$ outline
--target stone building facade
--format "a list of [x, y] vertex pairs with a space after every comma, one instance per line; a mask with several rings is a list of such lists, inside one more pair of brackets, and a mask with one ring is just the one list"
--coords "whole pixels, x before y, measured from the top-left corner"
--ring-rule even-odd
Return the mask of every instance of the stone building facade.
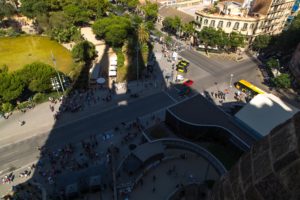
[[221, 178], [219, 182], [215, 184], [210, 197], [211, 200], [295, 200], [300, 200], [300, 117], [300, 113], [297, 113], [293, 118], [272, 130], [270, 134], [256, 144], [252, 146], [250, 152], [245, 154], [233, 168], [226, 175]]
[[287, 19], [291, 12], [295, 0], [254, 0], [251, 4], [251, 1], [246, 1], [236, 0], [232, 1], [226, 0], [222, 0], [213, 10], [212, 8], [208, 9], [200, 10], [196, 11], [195, 23], [195, 27], [199, 32], [205, 27], [221, 28], [224, 32], [229, 33], [234, 32], [232, 31], [238, 32], [244, 35], [251, 41], [258, 35], [264, 34], [268, 34], [272, 35], [281, 33], [284, 28]]

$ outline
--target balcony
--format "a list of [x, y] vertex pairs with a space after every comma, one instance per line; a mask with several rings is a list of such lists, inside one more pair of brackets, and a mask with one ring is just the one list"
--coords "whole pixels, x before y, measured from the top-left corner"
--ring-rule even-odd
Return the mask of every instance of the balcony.
[[281, 5], [286, 3], [286, 1], [284, 0], [281, 0], [277, 1], [273, 1], [272, 5], [271, 6]]

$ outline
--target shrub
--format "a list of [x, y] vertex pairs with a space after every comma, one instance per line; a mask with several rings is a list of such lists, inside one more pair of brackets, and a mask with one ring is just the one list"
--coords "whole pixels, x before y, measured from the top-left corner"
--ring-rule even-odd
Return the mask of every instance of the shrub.
[[8, 102], [4, 103], [3, 103], [1, 107], [1, 108], [4, 113], [11, 112], [13, 109], [14, 108], [12, 104]]
[[46, 99], [46, 95], [43, 93], [36, 93], [33, 97], [33, 101], [36, 103], [40, 103], [44, 101]]

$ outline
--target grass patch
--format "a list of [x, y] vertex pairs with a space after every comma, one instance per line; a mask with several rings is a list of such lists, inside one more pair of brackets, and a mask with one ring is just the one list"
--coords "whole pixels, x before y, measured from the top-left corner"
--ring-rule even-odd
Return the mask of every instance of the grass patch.
[[219, 144], [210, 144], [206, 147], [208, 151], [209, 151], [221, 161], [228, 171], [229, 170], [233, 167], [233, 166], [239, 159], [243, 153], [241, 150], [231, 145], [223, 146]]
[[18, 37], [6, 37], [0, 38], [0, 66], [4, 65], [8, 66], [9, 71], [14, 71], [21, 68], [25, 65], [37, 61], [43, 62], [53, 66], [53, 63], [51, 59], [51, 51], [53, 51], [54, 57], [55, 55], [58, 70], [59, 70], [67, 74], [71, 71], [74, 64], [72, 59], [71, 52], [55, 41], [51, 40], [47, 37], [37, 36], [22, 36]]

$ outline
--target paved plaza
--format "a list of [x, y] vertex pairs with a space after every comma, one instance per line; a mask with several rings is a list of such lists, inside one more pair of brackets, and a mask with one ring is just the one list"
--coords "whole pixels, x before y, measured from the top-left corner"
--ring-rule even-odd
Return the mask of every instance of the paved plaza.
[[[112, 145], [118, 149], [115, 159], [115, 167], [119, 166], [124, 158], [131, 152], [130, 145], [138, 146], [151, 141], [148, 136], [135, 127], [128, 127], [132, 123], [137, 123], [144, 128], [150, 127], [164, 120], [166, 108], [191, 98], [198, 93], [203, 95], [205, 91], [209, 94], [227, 88], [230, 75], [234, 70], [234, 80], [237, 80], [250, 72], [256, 77], [253, 62], [248, 60], [238, 63], [216, 59], [212, 60], [204, 57], [192, 50], [184, 50], [180, 52], [180, 56], [190, 61], [189, 73], [184, 74], [185, 78], [194, 80], [193, 88], [194, 92], [190, 96], [182, 97], [178, 96], [179, 88], [172, 86], [171, 82], [175, 80], [177, 73], [172, 65], [171, 56], [171, 51], [165, 56], [162, 51], [163, 45], [155, 44], [153, 52], [156, 58], [157, 64], [150, 79], [142, 78], [139, 82], [121, 83], [114, 85], [113, 91], [106, 89], [93, 89], [86, 91], [76, 91], [68, 101], [52, 103], [48, 102], [39, 105], [25, 113], [16, 112], [7, 119], [0, 119], [1, 132], [0, 151], [0, 174], [6, 182], [5, 176], [14, 177], [12, 182], [7, 182], [0, 187], [0, 194], [4, 194], [11, 190], [13, 185], [29, 181], [30, 184], [42, 184], [45, 192], [49, 195], [60, 194], [66, 185], [70, 185], [79, 180], [95, 175], [100, 175], [103, 181], [102, 192], [94, 194], [101, 199], [112, 199], [113, 193], [113, 186], [112, 155], [110, 151]], [[163, 162], [143, 176], [143, 185], [136, 185], [130, 195], [130, 199], [141, 199], [141, 197], [150, 199], [164, 199], [178, 188], [181, 184], [185, 185], [191, 182], [201, 182], [207, 179], [217, 180], [219, 175], [206, 159], [191, 152], [185, 152], [187, 159], [183, 160], [179, 156], [184, 150], [169, 150], [165, 153], [175, 158]], [[233, 101], [234, 90], [230, 88], [226, 101]], [[168, 169], [175, 164], [177, 173], [168, 174]], [[75, 112], [67, 112], [58, 115], [64, 109], [78, 108]], [[217, 97], [211, 99], [218, 105], [222, 105]], [[139, 98], [131, 98], [129, 94], [138, 94]], [[26, 121], [24, 126], [19, 125], [18, 121]], [[153, 176], [158, 177], [153, 182]], [[145, 194], [149, 194], [146, 198]]]
[[[193, 153], [182, 150], [169, 150], [165, 153], [176, 158], [162, 163], [150, 171], [142, 178], [144, 184], [139, 183], [134, 189], [132, 193], [130, 194], [129, 199], [137, 200], [140, 199], [148, 200], [159, 199], [166, 199], [180, 187], [193, 183], [201, 183], [206, 180], [218, 180], [220, 176], [207, 160]], [[186, 159], [179, 158], [184, 152], [186, 155]]]

